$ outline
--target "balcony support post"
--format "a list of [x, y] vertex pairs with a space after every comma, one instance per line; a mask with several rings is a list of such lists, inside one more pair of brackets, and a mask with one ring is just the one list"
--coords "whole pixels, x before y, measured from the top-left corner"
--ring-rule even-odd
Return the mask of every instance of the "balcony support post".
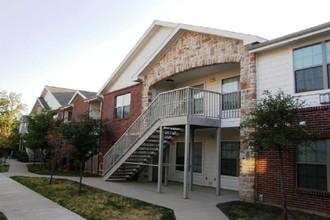
[[190, 124], [186, 124], [185, 127], [185, 144], [184, 161], [184, 176], [183, 193], [183, 198], [186, 199], [188, 198], [188, 185], [189, 177], [188, 179], [189, 163], [189, 154], [190, 136]]
[[157, 192], [159, 193], [162, 193], [162, 174], [163, 158], [163, 149], [164, 133], [164, 127], [162, 126], [160, 126], [160, 130], [159, 145], [159, 151], [158, 168], [158, 188]]

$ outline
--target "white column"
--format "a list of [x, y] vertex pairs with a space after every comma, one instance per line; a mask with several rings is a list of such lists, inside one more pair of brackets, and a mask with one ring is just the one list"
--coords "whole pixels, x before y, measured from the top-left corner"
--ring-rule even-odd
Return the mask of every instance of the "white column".
[[162, 173], [163, 157], [163, 147], [164, 131], [163, 126], [161, 126], [160, 129], [159, 146], [159, 151], [158, 168], [158, 193], [162, 193]]
[[220, 195], [221, 187], [221, 129], [219, 126], [217, 129], [217, 133], [216, 154], [217, 165], [216, 170], [216, 195], [218, 196]]
[[191, 125], [187, 124], [185, 126], [185, 144], [184, 161], [184, 173], [183, 194], [183, 198], [186, 199], [188, 198], [188, 179], [189, 161], [189, 157], [190, 133], [190, 126]]

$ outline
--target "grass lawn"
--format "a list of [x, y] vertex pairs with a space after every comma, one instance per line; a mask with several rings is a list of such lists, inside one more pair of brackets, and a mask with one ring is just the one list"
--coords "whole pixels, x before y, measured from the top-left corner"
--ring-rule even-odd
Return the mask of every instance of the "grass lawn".
[[1, 212], [0, 213], [0, 220], [7, 220], [6, 216]]
[[0, 168], [0, 173], [3, 172], [8, 172], [9, 168], [9, 165], [1, 165]]
[[[29, 172], [44, 175], [51, 175], [51, 170], [47, 167], [46, 167], [42, 164], [38, 164], [34, 165], [32, 164], [28, 164], [27, 167]], [[77, 171], [71, 171], [55, 170], [54, 173], [54, 175], [61, 176], [79, 176], [79, 170]], [[95, 177], [99, 176], [99, 175], [88, 173], [83, 173], [83, 176], [86, 177]]]
[[54, 183], [52, 185], [48, 185], [49, 178], [37, 178], [16, 176], [12, 178], [33, 190], [66, 208], [89, 220], [104, 219], [142, 219], [146, 220], [151, 219], [171, 220], [176, 218], [172, 210], [162, 207], [154, 205], [141, 201], [125, 197], [88, 186], [83, 185], [83, 191], [81, 196], [78, 196], [78, 190], [79, 184], [73, 181], [61, 179], [54, 179]]
[[[243, 220], [243, 219], [256, 220], [270, 220], [268, 219], [277, 220], [282, 220], [282, 209], [280, 208], [268, 205], [254, 203], [250, 203], [239, 201], [235, 201], [231, 202], [219, 204], [217, 206], [230, 220], [234, 220], [238, 219]], [[294, 211], [288, 210], [288, 218], [296, 220], [329, 220], [329, 218], [313, 215], [301, 212]]]

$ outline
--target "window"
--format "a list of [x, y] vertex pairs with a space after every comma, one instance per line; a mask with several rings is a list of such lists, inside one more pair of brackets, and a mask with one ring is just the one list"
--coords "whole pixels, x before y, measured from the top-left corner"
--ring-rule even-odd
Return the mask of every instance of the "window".
[[231, 78], [222, 80], [222, 86], [221, 88], [223, 96], [222, 97], [222, 109], [225, 110], [239, 109], [240, 107], [240, 93], [237, 91], [240, 91], [240, 78], [238, 77], [235, 77]]
[[[200, 173], [202, 172], [202, 142], [195, 142], [193, 145], [193, 153], [192, 151], [193, 156], [192, 160], [193, 168], [193, 172]], [[183, 142], [178, 142], [176, 146], [176, 165], [180, 165], [178, 166], [176, 166], [176, 170], [180, 171], [184, 171], [184, 157], [185, 143]]]
[[71, 121], [72, 119], [72, 111], [70, 111], [68, 112], [67, 121]]
[[117, 119], [128, 118], [130, 113], [130, 110], [131, 94], [129, 93], [124, 95], [118, 96], [116, 98], [115, 117]]
[[239, 156], [240, 142], [222, 142], [221, 145], [221, 173], [222, 175], [235, 176], [239, 176]]
[[64, 121], [66, 122], [70, 122], [72, 119], [72, 111], [70, 110], [71, 111], [65, 110], [64, 113]]
[[[193, 113], [196, 114], [203, 114], [204, 108], [204, 101], [203, 97], [204, 97], [203, 91], [197, 90], [193, 90], [194, 105], [193, 106], [194, 108]], [[199, 89], [204, 89], [204, 85], [202, 84], [198, 85], [192, 87], [194, 88]]]
[[330, 64], [330, 42], [322, 43], [313, 45], [302, 48], [296, 49], [293, 52], [293, 57], [295, 77], [295, 87], [297, 93], [324, 89], [328, 89], [330, 84], [329, 78], [330, 72], [329, 68]]
[[329, 147], [330, 139], [328, 140], [322, 140], [316, 141], [312, 144], [307, 146], [299, 146], [297, 150], [297, 187], [300, 188], [310, 189], [324, 191], [329, 191], [329, 182], [327, 173], [329, 173], [329, 163], [330, 165], [327, 149]]

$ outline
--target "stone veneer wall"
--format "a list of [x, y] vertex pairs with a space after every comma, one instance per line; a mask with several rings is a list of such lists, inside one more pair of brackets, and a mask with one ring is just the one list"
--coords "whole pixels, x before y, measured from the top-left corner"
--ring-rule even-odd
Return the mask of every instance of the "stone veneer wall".
[[[151, 94], [150, 87], [159, 81], [181, 72], [191, 69], [215, 64], [240, 63], [241, 69], [241, 90], [242, 94], [241, 103], [241, 120], [245, 120], [245, 116], [254, 106], [256, 95], [255, 56], [249, 54], [242, 41], [237, 39], [225, 38], [213, 35], [187, 31], [182, 34], [156, 63], [144, 74], [142, 93], [142, 105], [145, 110], [151, 101]], [[241, 142], [241, 151], [240, 196], [243, 201], [254, 201], [254, 166], [254, 156], [248, 148]], [[243, 135], [241, 130], [241, 136]]]

